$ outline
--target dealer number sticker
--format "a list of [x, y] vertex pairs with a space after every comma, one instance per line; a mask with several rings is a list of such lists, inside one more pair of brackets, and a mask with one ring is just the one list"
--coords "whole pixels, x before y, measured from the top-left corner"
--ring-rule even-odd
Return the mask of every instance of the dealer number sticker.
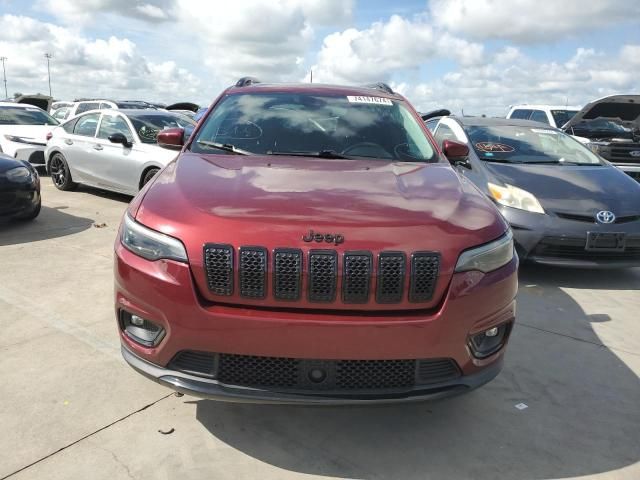
[[387, 98], [378, 97], [362, 96], [347, 96], [347, 100], [351, 103], [373, 104], [380, 105], [392, 106], [393, 104], [391, 100]]

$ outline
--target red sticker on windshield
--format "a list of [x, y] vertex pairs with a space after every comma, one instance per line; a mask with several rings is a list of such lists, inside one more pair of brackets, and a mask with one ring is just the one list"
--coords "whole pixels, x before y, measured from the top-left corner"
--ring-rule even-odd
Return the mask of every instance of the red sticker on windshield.
[[507, 153], [515, 151], [514, 147], [506, 144], [501, 143], [489, 142], [480, 142], [475, 144], [475, 147], [479, 150], [485, 152], [492, 152]]

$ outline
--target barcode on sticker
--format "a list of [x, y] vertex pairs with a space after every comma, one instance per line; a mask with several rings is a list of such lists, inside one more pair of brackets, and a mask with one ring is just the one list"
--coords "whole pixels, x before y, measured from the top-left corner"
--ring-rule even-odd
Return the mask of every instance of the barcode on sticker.
[[394, 105], [390, 99], [381, 97], [361, 96], [347, 96], [348, 101], [351, 103], [356, 103], [373, 104], [390, 106]]

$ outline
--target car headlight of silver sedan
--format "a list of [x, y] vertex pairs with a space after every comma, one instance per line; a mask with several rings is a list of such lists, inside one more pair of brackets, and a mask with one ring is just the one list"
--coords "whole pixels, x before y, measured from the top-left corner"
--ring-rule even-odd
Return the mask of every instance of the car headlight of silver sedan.
[[24, 183], [30, 181], [32, 178], [32, 174], [30, 170], [26, 167], [17, 167], [6, 171], [5, 175], [8, 180], [15, 183]]
[[122, 228], [121, 241], [122, 245], [135, 254], [148, 260], [170, 259], [182, 262], [187, 262], [188, 260], [185, 248], [181, 241], [175, 238], [148, 228], [132, 219], [129, 214], [125, 214], [124, 220]]
[[459, 256], [455, 269], [456, 272], [461, 272], [474, 270], [486, 273], [497, 269], [509, 263], [513, 258], [515, 254], [512, 231], [510, 229], [506, 234], [494, 241], [465, 251]]

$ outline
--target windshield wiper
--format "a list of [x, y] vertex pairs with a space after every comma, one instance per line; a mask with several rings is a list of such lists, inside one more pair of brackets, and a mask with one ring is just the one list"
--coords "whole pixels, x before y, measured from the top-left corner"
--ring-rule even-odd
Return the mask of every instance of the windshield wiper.
[[312, 157], [316, 158], [337, 159], [350, 159], [354, 158], [337, 152], [333, 150], [321, 150], [319, 151], [292, 151], [288, 152], [274, 151], [268, 151], [266, 155], [289, 156], [293, 156]]
[[198, 145], [202, 145], [206, 147], [209, 147], [229, 152], [238, 155], [254, 155], [254, 153], [244, 150], [236, 148], [233, 144], [222, 144], [220, 143], [200, 140], [196, 142]]
[[512, 161], [507, 159], [493, 158], [489, 158], [481, 157], [481, 160], [488, 162], [496, 163], [500, 163], [519, 164], [524, 162], [516, 161]]

